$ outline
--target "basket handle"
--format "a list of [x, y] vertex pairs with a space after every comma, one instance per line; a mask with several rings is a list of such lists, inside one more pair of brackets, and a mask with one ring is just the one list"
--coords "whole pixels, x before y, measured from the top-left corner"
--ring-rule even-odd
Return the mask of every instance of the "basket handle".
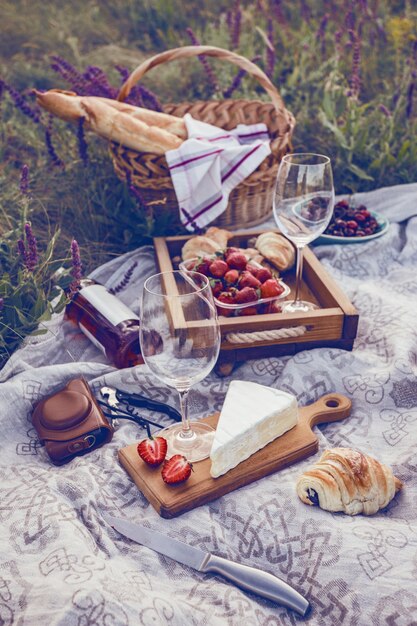
[[276, 110], [280, 115], [286, 112], [285, 107], [281, 96], [268, 77], [259, 67], [249, 60], [242, 56], [224, 49], [212, 46], [197, 46], [193, 45], [172, 49], [158, 54], [145, 61], [135, 69], [122, 86], [117, 97], [117, 101], [124, 101], [129, 94], [133, 86], [151, 69], [161, 64], [179, 59], [202, 55], [217, 57], [231, 62], [255, 77], [269, 95]]

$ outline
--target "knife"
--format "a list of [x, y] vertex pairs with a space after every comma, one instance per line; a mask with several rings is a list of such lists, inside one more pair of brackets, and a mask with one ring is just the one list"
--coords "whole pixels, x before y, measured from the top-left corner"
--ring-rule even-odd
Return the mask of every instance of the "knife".
[[295, 611], [304, 617], [308, 613], [310, 606], [308, 601], [293, 588], [283, 581], [270, 573], [217, 556], [162, 534], [150, 528], [135, 524], [127, 520], [116, 518], [106, 514], [101, 514], [107, 523], [124, 536], [170, 558], [204, 573], [210, 572], [221, 575], [243, 589], [252, 592], [282, 605]]

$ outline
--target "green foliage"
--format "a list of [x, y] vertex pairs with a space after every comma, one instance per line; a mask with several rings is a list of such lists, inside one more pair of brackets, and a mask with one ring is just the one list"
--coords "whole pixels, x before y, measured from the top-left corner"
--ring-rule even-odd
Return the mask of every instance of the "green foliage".
[[25, 337], [31, 334], [41, 334], [47, 331], [42, 325], [54, 314], [62, 311], [67, 301], [64, 289], [69, 287], [72, 279], [69, 270], [63, 268], [64, 259], [54, 258], [57, 240], [59, 236], [58, 230], [49, 238], [49, 242], [43, 252], [37, 254], [35, 266], [31, 268], [18, 252], [18, 240], [23, 240], [28, 250], [28, 240], [24, 241], [23, 230], [23, 224], [26, 220], [27, 208], [26, 203], [22, 202], [20, 208], [22, 220], [22, 224], [12, 229], [3, 235], [0, 245], [0, 369], [9, 357], [19, 346]]

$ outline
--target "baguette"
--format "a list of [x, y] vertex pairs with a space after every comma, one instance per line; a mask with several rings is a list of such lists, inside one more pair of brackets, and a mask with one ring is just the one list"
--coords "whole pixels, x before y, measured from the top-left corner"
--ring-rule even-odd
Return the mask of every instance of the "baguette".
[[75, 92], [53, 89], [46, 92], [41, 92], [33, 90], [36, 96], [37, 103], [44, 109], [62, 119], [69, 121], [78, 121], [83, 115], [82, 104], [91, 104], [92, 107], [96, 101], [104, 103], [121, 112], [136, 118], [151, 126], [156, 126], [174, 134], [183, 140], [187, 138], [187, 132], [185, 123], [183, 119], [175, 116], [138, 107], [132, 105], [107, 98], [95, 96], [78, 96]]
[[80, 104], [85, 112], [85, 117], [88, 123], [89, 127], [99, 135], [107, 139], [137, 151], [158, 154], [162, 155], [169, 150], [178, 148], [181, 144], [182, 140], [168, 131], [155, 126], [149, 126], [145, 123], [105, 104], [99, 100], [86, 102], [84, 101]]

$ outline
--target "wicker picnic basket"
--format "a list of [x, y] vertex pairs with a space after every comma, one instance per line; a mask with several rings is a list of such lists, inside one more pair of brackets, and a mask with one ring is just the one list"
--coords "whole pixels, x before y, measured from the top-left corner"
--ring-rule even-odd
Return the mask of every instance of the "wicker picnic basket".
[[[184, 102], [177, 104], [168, 104], [163, 107], [164, 112], [180, 117], [189, 112], [194, 118], [214, 125], [227, 130], [234, 128], [240, 123], [249, 124], [264, 122], [267, 126], [271, 139], [271, 153], [252, 174], [239, 184], [230, 194], [228, 206], [225, 212], [214, 221], [216, 225], [225, 228], [237, 228], [253, 226], [265, 221], [270, 215], [272, 210], [272, 197], [279, 162], [291, 147], [291, 138], [295, 123], [294, 117], [285, 107], [280, 94], [263, 71], [253, 63], [245, 58], [232, 52], [212, 46], [187, 46], [162, 52], [145, 61], [135, 69], [120, 89], [118, 100], [123, 102], [135, 84], [151, 69], [161, 64], [203, 54], [228, 61], [238, 66], [257, 79], [271, 99], [270, 103], [257, 100], [229, 99], [221, 101], [212, 101]], [[136, 152], [121, 145], [112, 143], [110, 149], [116, 173], [123, 180], [129, 179], [130, 184], [137, 188], [146, 204], [154, 203], [154, 211], [171, 212], [174, 223], [180, 224], [178, 204], [165, 157], [160, 155]]]

